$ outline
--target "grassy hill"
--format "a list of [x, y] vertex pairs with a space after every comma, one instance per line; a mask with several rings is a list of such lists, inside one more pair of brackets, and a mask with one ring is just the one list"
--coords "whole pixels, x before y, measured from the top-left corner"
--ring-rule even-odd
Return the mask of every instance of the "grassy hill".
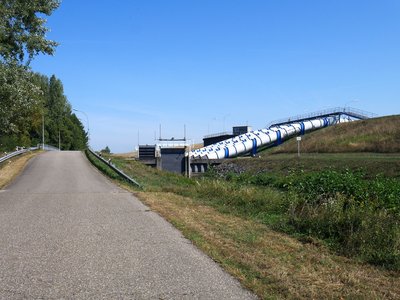
[[[358, 152], [393, 153], [400, 153], [400, 115], [389, 116], [340, 124], [310, 133], [303, 136], [301, 143], [301, 153], [335, 153]], [[295, 139], [292, 139], [279, 146], [272, 149], [270, 153], [290, 153], [297, 152], [297, 143]]]

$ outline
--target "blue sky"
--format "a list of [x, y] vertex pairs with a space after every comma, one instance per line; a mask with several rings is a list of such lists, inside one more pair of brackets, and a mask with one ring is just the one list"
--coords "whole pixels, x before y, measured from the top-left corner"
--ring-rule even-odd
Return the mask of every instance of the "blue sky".
[[[65, 0], [47, 21], [51, 31], [47, 37], [61, 43], [54, 56], [39, 56], [31, 64], [33, 70], [49, 75], [54, 74], [63, 81], [66, 96], [74, 108], [85, 112], [89, 118], [92, 148], [100, 149], [108, 145], [113, 152], [129, 152], [137, 146], [139, 133], [140, 143], [154, 143], [154, 137], [161, 123], [163, 138], [182, 137], [184, 124], [187, 129], [187, 136], [197, 142], [201, 142], [204, 135], [230, 129], [234, 125], [250, 125], [255, 129], [263, 128], [269, 121], [332, 107], [347, 105], [381, 115], [400, 114], [400, 0], [368, 1], [311, 1], [281, 0], [277, 1], [199, 0], [185, 1], [147, 0], [93, 1]], [[86, 126], [86, 117], [82, 114], [77, 114]]]

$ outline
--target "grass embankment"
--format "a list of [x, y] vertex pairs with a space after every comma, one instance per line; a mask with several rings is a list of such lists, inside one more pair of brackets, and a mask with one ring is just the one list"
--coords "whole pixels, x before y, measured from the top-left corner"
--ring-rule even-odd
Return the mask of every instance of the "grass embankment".
[[[307, 153], [328, 153], [363, 152], [386, 153], [400, 153], [400, 115], [394, 116], [390, 116], [340, 124], [323, 129], [307, 134], [302, 138], [301, 145], [301, 151]], [[272, 153], [284, 153], [297, 152], [297, 143], [295, 138], [279, 146], [272, 149]]]
[[294, 170], [306, 172], [316, 172], [329, 169], [344, 172], [347, 170], [354, 172], [364, 171], [366, 177], [371, 178], [381, 175], [388, 177], [400, 178], [400, 153], [341, 153], [302, 153], [299, 159], [296, 153], [291, 153], [273, 154], [265, 152], [259, 157], [252, 158], [247, 157], [225, 160], [220, 168], [230, 170], [235, 169], [240, 173], [248, 173], [252, 174], [265, 173], [274, 173], [282, 176], [287, 175]]
[[34, 152], [29, 152], [13, 158], [4, 162], [0, 165], [0, 189], [1, 189], [8, 185], [16, 176], [20, 174], [30, 159], [40, 153], [40, 151], [36, 151]]
[[[145, 187], [144, 191], [134, 193], [142, 200], [176, 226], [200, 248], [218, 262], [229, 272], [241, 280], [242, 284], [252, 290], [262, 298], [383, 298], [394, 299], [400, 297], [400, 283], [398, 267], [394, 262], [398, 257], [398, 237], [394, 222], [388, 226], [393, 229], [388, 235], [381, 231], [381, 222], [374, 222], [373, 210], [377, 210], [381, 221], [388, 216], [375, 205], [368, 216], [373, 220], [364, 226], [377, 230], [362, 239], [374, 238], [368, 245], [378, 242], [376, 247], [380, 247], [382, 243], [390, 242], [384, 250], [384, 262], [377, 260], [373, 262], [386, 266], [389, 270], [361, 263], [360, 260], [369, 261], [365, 253], [358, 251], [358, 245], [352, 245], [352, 249], [356, 249], [356, 253], [349, 252], [356, 260], [333, 254], [333, 250], [343, 254], [338, 246], [342, 242], [333, 229], [338, 224], [343, 224], [339, 233], [349, 233], [349, 228], [356, 232], [359, 224], [353, 221], [362, 214], [357, 213], [356, 199], [348, 205], [347, 200], [353, 197], [331, 189], [326, 195], [329, 201], [325, 201], [325, 191], [316, 202], [307, 194], [314, 189], [312, 185], [303, 190], [304, 180], [293, 171], [287, 177], [287, 170], [275, 176], [268, 174], [227, 174], [222, 178], [212, 173], [208, 178], [188, 179], [181, 176], [157, 171], [134, 161], [114, 157], [113, 162], [134, 178], [138, 178]], [[320, 222], [318, 210], [325, 207], [330, 208], [321, 214], [325, 217], [349, 207], [351, 212], [349, 216], [341, 214], [335, 219], [323, 218], [322, 231], [332, 231], [332, 236], [322, 236], [320, 227], [312, 227]], [[370, 180], [351, 173], [350, 178], [359, 181]], [[323, 180], [329, 185], [332, 176], [338, 181], [336, 174], [327, 174], [328, 178]], [[319, 176], [307, 179], [311, 182]]]

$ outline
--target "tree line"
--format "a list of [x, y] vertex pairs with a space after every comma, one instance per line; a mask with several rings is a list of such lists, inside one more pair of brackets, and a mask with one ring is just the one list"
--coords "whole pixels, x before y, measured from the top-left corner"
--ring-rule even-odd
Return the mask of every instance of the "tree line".
[[59, 147], [59, 141], [63, 150], [73, 150], [84, 149], [88, 142], [88, 137], [82, 124], [73, 111], [64, 91], [62, 82], [54, 75], [50, 77], [32, 71], [29, 65], [33, 58], [40, 53], [44, 54], [53, 55], [57, 43], [46, 39], [45, 35], [48, 30], [45, 26], [46, 20], [41, 16], [49, 16], [60, 5], [59, 1], [53, 0], [1, 0], [0, 5], [0, 151], [9, 151], [18, 146], [23, 146], [27, 147], [36, 145], [42, 142], [42, 129], [44, 124], [44, 143]]

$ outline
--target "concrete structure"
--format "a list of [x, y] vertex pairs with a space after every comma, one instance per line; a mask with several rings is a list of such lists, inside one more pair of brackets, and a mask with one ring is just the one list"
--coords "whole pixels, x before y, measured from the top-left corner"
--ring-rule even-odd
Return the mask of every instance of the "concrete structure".
[[163, 170], [180, 174], [185, 174], [186, 170], [185, 163], [185, 157], [186, 147], [182, 146], [178, 147], [162, 147], [160, 148], [161, 158], [160, 168]]
[[232, 138], [239, 135], [247, 133], [251, 131], [251, 127], [249, 126], [235, 126], [232, 128], [232, 132], [225, 132], [208, 135], [203, 138], [203, 143], [204, 147]]
[[157, 145], [139, 145], [139, 160], [145, 164], [148, 165], [155, 167], [157, 166], [157, 159], [159, 155], [157, 155]]

